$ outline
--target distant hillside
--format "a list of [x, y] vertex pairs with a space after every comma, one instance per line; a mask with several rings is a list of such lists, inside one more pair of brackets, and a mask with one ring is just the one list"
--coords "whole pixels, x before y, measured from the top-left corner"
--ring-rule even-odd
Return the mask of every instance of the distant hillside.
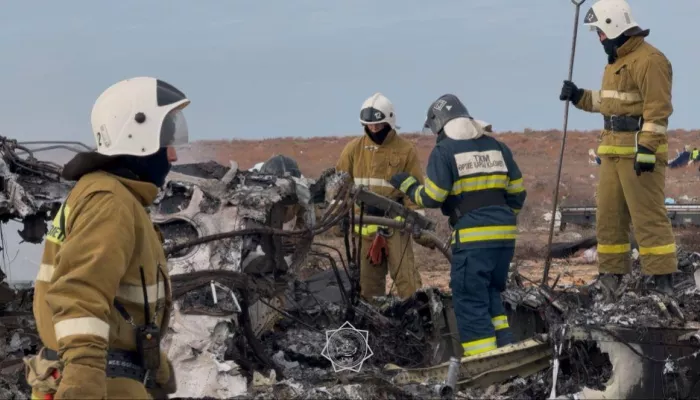
[[[237, 161], [240, 167], [247, 169], [277, 153], [285, 154], [296, 159], [305, 175], [311, 177], [317, 176], [323, 169], [334, 166], [343, 148], [353, 137], [295, 138], [288, 137], [255, 141], [247, 140], [215, 141], [202, 141], [191, 144], [190, 148], [181, 152], [181, 162], [213, 159], [228, 166], [229, 159]], [[525, 184], [528, 191], [528, 208], [538, 208], [537, 214], [551, 205], [551, 199], [561, 141], [561, 131], [529, 131], [523, 132], [503, 132], [498, 134], [498, 138], [506, 143], [512, 150], [523, 172]], [[589, 164], [588, 150], [597, 148], [597, 133], [573, 131], [567, 135], [565, 159], [560, 192], [564, 198], [563, 203], [574, 205], [593, 203], [595, 186], [599, 168]], [[700, 187], [697, 183], [700, 175], [696, 167], [668, 170], [666, 187], [667, 195], [678, 199], [684, 195], [694, 198], [700, 197]], [[670, 141], [669, 157], [673, 158], [686, 144], [700, 146], [700, 131], [675, 130], [669, 133]], [[416, 144], [421, 160], [425, 164], [435, 141], [434, 136], [402, 133], [403, 137], [408, 138]]]

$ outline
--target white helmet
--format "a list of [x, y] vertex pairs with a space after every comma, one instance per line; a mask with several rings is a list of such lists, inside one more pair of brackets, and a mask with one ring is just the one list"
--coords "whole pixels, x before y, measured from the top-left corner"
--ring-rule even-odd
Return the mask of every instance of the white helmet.
[[396, 117], [393, 105], [390, 100], [381, 93], [377, 92], [363, 102], [360, 114], [360, 122], [364, 125], [370, 125], [384, 123], [388, 123], [392, 129], [400, 129], [396, 124]]
[[188, 127], [182, 111], [190, 102], [182, 91], [167, 83], [153, 77], [138, 77], [118, 82], [105, 90], [97, 99], [92, 109], [91, 118], [92, 129], [97, 145], [97, 152], [106, 156], [123, 155], [146, 156], [156, 153], [160, 148], [172, 145], [184, 144], [188, 142]]
[[584, 25], [589, 26], [592, 31], [598, 29], [604, 33], [607, 38], [611, 39], [615, 39], [625, 32], [632, 28], [639, 28], [639, 26], [632, 16], [631, 9], [626, 0], [601, 0], [592, 5], [584, 18]]

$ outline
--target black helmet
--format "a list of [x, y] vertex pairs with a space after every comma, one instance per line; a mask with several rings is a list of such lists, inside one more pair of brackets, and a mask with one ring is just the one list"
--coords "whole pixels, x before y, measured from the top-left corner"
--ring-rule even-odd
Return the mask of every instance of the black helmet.
[[450, 94], [445, 94], [432, 103], [427, 113], [426, 120], [424, 124], [424, 132], [428, 131], [439, 135], [444, 127], [450, 120], [461, 117], [472, 118], [464, 104], [454, 95]]
[[289, 175], [298, 178], [302, 176], [297, 162], [293, 159], [283, 155], [279, 154], [272, 157], [265, 162], [260, 169], [260, 173], [279, 176], [284, 176]]

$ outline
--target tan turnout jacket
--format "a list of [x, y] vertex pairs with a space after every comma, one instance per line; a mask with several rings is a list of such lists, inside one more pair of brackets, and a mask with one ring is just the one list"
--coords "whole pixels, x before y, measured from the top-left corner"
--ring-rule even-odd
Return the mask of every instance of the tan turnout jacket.
[[[646, 147], [656, 153], [658, 159], [665, 161], [668, 159], [668, 149], [667, 130], [669, 118], [673, 111], [671, 94], [672, 86], [672, 67], [670, 62], [662, 52], [645, 41], [644, 37], [631, 37], [625, 44], [618, 49], [618, 59], [605, 67], [601, 90], [585, 90], [583, 96], [575, 106], [580, 109], [591, 112], [597, 112], [607, 116], [642, 116], [644, 121], [638, 138], [639, 145]], [[597, 152], [600, 157], [613, 156], [632, 158], [635, 153], [635, 132], [615, 132], [603, 130], [600, 137], [600, 144]]]
[[[33, 309], [40, 337], [46, 347], [57, 351], [65, 364], [76, 363], [105, 370], [107, 349], [136, 350], [134, 329], [113, 306], [115, 297], [124, 306], [136, 324], [144, 323], [144, 303], [139, 267], [143, 265], [152, 317], [157, 310], [156, 324], [160, 326], [162, 335], [166, 334], [171, 306], [170, 282], [160, 234], [153, 225], [145, 208], [152, 203], [159, 191], [154, 184], [121, 178], [104, 172], [94, 172], [81, 177], [59, 211], [47, 236], [40, 269], [36, 281]], [[158, 374], [157, 382], [167, 382], [170, 372], [162, 354], [161, 369]], [[65, 216], [65, 225], [61, 226], [61, 213]]]

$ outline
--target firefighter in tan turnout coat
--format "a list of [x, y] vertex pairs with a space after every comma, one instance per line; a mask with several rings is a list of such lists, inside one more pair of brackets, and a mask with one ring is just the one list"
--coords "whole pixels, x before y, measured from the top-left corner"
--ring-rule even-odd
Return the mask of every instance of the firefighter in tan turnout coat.
[[108, 88], [97, 100], [92, 111], [92, 127], [97, 143], [97, 151], [77, 154], [63, 169], [64, 178], [78, 181], [58, 212], [47, 236], [41, 266], [36, 282], [33, 308], [39, 334], [44, 345], [39, 354], [25, 359], [28, 383], [33, 387], [33, 398], [44, 399], [47, 395], [57, 399], [143, 399], [151, 396], [162, 397], [175, 392], [174, 371], [159, 347], [159, 338], [166, 333], [171, 305], [171, 291], [161, 235], [153, 225], [145, 208], [153, 202], [176, 156], [173, 145], [187, 143], [188, 133], [182, 111], [190, 102], [181, 91], [159, 79], [142, 77], [122, 81]]
[[560, 100], [570, 100], [578, 109], [603, 114], [604, 124], [597, 153], [601, 160], [600, 178], [597, 190], [597, 212], [596, 216], [600, 280], [604, 289], [613, 294], [618, 290], [621, 277], [630, 271], [630, 250], [629, 227], [631, 222], [638, 243], [643, 273], [653, 276], [656, 290], [672, 294], [672, 273], [677, 272], [676, 244], [664, 203], [665, 174], [668, 157], [667, 126], [673, 110], [671, 98], [672, 84], [672, 66], [664, 54], [645, 40], [650, 30], [642, 30], [633, 18], [628, 3], [623, 0], [601, 0], [594, 4], [584, 18], [584, 23], [596, 31], [608, 57], [608, 64], [605, 68], [601, 90], [586, 90], [577, 88], [571, 81], [564, 81]]
[[[365, 135], [355, 139], [346, 145], [336, 165], [336, 171], [349, 173], [354, 181], [355, 185], [364, 185], [377, 194], [396, 200], [411, 209], [419, 208], [388, 182], [391, 177], [400, 172], [408, 172], [423, 183], [423, 171], [418, 158], [415, 145], [397, 134], [396, 117], [392, 103], [382, 93], [375, 93], [363, 103], [360, 113], [360, 121], [364, 128]], [[362, 237], [361, 249], [363, 253], [360, 262], [360, 278], [361, 296], [370, 301], [372, 297], [385, 295], [387, 268], [395, 283], [400, 297], [405, 298], [409, 297], [423, 285], [414, 261], [411, 235], [397, 232], [387, 228], [374, 225], [364, 225], [355, 227], [355, 233]], [[365, 206], [364, 215], [384, 216], [381, 212]]]

